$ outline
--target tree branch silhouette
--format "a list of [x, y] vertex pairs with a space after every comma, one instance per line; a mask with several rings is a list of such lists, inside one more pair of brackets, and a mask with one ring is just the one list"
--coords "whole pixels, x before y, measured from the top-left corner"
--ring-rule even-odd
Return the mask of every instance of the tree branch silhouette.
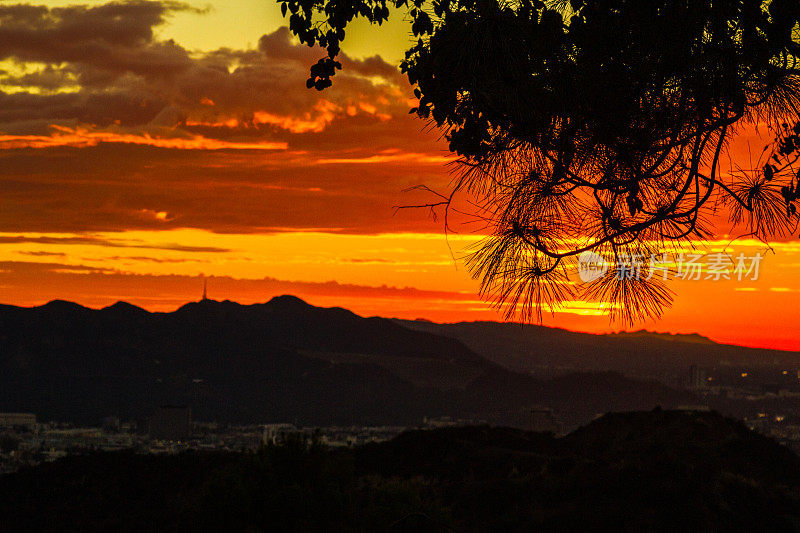
[[[468, 197], [491, 231], [466, 262], [482, 286], [481, 292], [511, 317], [538, 318], [574, 297], [599, 298], [610, 306], [612, 317], [632, 322], [659, 316], [672, 297], [658, 281], [620, 279], [611, 273], [580, 288], [570, 282], [568, 272], [582, 252], [592, 251], [616, 261], [692, 245], [712, 234], [711, 220], [719, 204], [728, 209], [730, 223], [763, 240], [797, 231], [800, 176], [794, 169], [800, 155], [800, 6], [796, 0], [573, 0], [567, 1], [515, 0], [366, 0], [284, 0], [281, 4], [292, 30], [305, 44], [325, 46], [328, 55], [312, 67], [307, 87], [323, 91], [341, 66], [336, 60], [348, 23], [358, 17], [380, 25], [395, 11], [405, 11], [417, 42], [408, 49], [400, 68], [407, 75], [419, 104], [410, 111], [441, 130], [458, 159], [454, 184], [449, 194], [434, 193], [434, 200], [418, 207], [447, 210], [458, 193]], [[720, 170], [721, 152], [742, 128], [765, 124], [772, 138], [751, 170]]]

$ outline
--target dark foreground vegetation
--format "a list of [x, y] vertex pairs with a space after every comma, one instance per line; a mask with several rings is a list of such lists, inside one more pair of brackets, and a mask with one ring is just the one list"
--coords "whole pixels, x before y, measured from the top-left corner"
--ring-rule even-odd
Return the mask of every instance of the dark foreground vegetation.
[[339, 451], [298, 439], [262, 448], [258, 453], [187, 453], [173, 457], [110, 453], [70, 458], [0, 477], [0, 513], [3, 530], [137, 530], [215, 530], [240, 531], [297, 530], [594, 530], [800, 530], [800, 459], [787, 449], [716, 413], [657, 411], [607, 415], [563, 438], [502, 428], [470, 427], [407, 432], [388, 442]]

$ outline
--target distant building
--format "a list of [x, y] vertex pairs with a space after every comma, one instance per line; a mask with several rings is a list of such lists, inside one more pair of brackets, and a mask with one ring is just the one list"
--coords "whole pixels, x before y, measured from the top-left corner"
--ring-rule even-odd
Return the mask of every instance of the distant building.
[[456, 427], [474, 425], [481, 425], [486, 424], [486, 421], [473, 419], [463, 419], [461, 418], [455, 419], [449, 416], [442, 416], [438, 417], [423, 417], [423, 427], [431, 429], [450, 427]]
[[549, 433], [557, 434], [559, 431], [559, 426], [555, 419], [552, 409], [538, 406], [532, 406], [525, 409], [525, 413], [527, 418], [527, 426], [529, 431]]
[[0, 429], [14, 430], [35, 431], [37, 422], [35, 414], [27, 413], [0, 413]]
[[697, 390], [702, 389], [707, 387], [707, 378], [705, 370], [701, 368], [696, 365], [690, 365], [689, 387], [693, 390]]
[[109, 433], [117, 433], [120, 429], [120, 421], [118, 417], [110, 416], [103, 418], [102, 423], [102, 428], [104, 432]]
[[680, 411], [685, 411], [706, 412], [710, 412], [711, 408], [707, 405], [679, 405], [676, 409]]
[[157, 409], [150, 420], [149, 425], [149, 436], [153, 439], [172, 441], [184, 441], [190, 439], [192, 435], [191, 414], [191, 409], [184, 406], [162, 406]]
[[146, 417], [140, 417], [136, 419], [134, 426], [135, 434], [142, 436], [148, 435], [149, 431], [150, 419]]
[[277, 424], [268, 424], [263, 426], [262, 431], [262, 444], [274, 444], [279, 443], [288, 435], [293, 434], [298, 432], [298, 430], [293, 424], [283, 423], [279, 423]]
[[433, 428], [454, 427], [458, 426], [458, 422], [454, 420], [448, 416], [442, 416], [440, 417], [432, 417], [434, 418], [424, 417], [423, 419], [423, 423], [426, 427]]

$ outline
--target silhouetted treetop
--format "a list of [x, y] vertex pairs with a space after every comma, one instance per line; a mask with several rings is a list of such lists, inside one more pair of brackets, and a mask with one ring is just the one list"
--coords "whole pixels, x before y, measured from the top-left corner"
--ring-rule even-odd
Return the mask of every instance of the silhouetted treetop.
[[[572, 0], [568, 1], [409, 0], [286, 0], [281, 9], [290, 14], [290, 28], [305, 44], [325, 46], [329, 55], [312, 67], [308, 88], [325, 89], [341, 65], [335, 60], [348, 23], [358, 16], [380, 25], [394, 11], [406, 11], [416, 41], [401, 64], [419, 101], [412, 112], [441, 128], [458, 160], [453, 191], [427, 207], [448, 208], [456, 192], [468, 193], [476, 206], [475, 214], [491, 233], [471, 255], [468, 263], [487, 294], [510, 314], [520, 310], [525, 319], [579, 296], [600, 298], [613, 304], [611, 312], [631, 321], [659, 315], [672, 296], [661, 280], [647, 275], [648, 262], [640, 279], [619, 277], [612, 271], [579, 289], [567, 278], [580, 253], [593, 250], [615, 263], [628, 257], [649, 257], [711, 234], [709, 220], [720, 206], [726, 206], [732, 224], [760, 240], [797, 231], [800, 178], [796, 165], [800, 151], [800, 28], [800, 3], [795, 0]], [[768, 130], [771, 141], [753, 162], [730, 161], [724, 170], [725, 149], [733, 135], [747, 124]]]

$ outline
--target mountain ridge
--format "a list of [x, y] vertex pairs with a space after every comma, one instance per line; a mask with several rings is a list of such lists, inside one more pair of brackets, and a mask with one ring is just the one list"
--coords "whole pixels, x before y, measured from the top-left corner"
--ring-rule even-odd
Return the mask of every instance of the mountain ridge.
[[457, 339], [484, 357], [514, 371], [534, 373], [555, 369], [562, 371], [588, 371], [609, 370], [622, 372], [630, 376], [661, 375], [668, 373], [670, 382], [674, 382], [692, 366], [704, 367], [733, 366], [785, 366], [788, 370], [800, 366], [800, 352], [749, 347], [717, 343], [696, 334], [678, 335], [647, 332], [630, 332], [606, 334], [581, 333], [559, 328], [527, 324], [478, 321], [439, 324], [435, 323], [394, 319], [399, 323], [413, 329], [431, 332]]
[[728, 346], [747, 349], [795, 353], [800, 354], [798, 350], [786, 350], [778, 348], [769, 348], [728, 343], [716, 341], [698, 332], [684, 333], [677, 333], [654, 331], [643, 329], [628, 331], [623, 330], [601, 333], [578, 331], [556, 326], [551, 326], [529, 323], [484, 320], [445, 322], [438, 322], [424, 318], [406, 319], [395, 317], [389, 319], [404, 323], [418, 323], [424, 325], [452, 326], [477, 325], [497, 325], [527, 328], [541, 328], [542, 330], [566, 332], [571, 334], [602, 337], [649, 337], [679, 342], [712, 344], [722, 346]]
[[0, 411], [32, 411], [47, 419], [93, 422], [112, 414], [128, 419], [147, 416], [160, 404], [190, 404], [199, 419], [237, 422], [296, 421], [312, 425], [391, 424], [402, 425], [418, 423], [425, 417], [445, 416], [513, 425], [526, 424], [523, 409], [534, 404], [554, 407], [566, 425], [575, 425], [605, 411], [691, 403], [689, 395], [654, 382], [633, 380], [619, 374], [579, 372], [552, 382], [511, 370], [482, 356], [457, 339], [427, 331], [418, 331], [381, 317], [363, 318], [343, 308], [319, 308], [287, 295], [262, 304], [242, 305], [234, 302], [205, 300], [189, 303], [170, 313], [153, 313], [122, 303], [98, 310], [59, 301], [32, 308], [0, 306]]
[[578, 331], [560, 327], [526, 323], [484, 320], [447, 322], [438, 322], [423, 318], [417, 318], [412, 320], [386, 316], [370, 315], [360, 315], [339, 306], [323, 307], [315, 306], [296, 296], [288, 294], [283, 294], [266, 301], [249, 304], [244, 304], [227, 299], [223, 300], [208, 299], [188, 302], [171, 311], [151, 311], [123, 300], [104, 307], [96, 308], [61, 299], [55, 299], [39, 306], [17, 306], [9, 304], [0, 304], [0, 308], [28, 309], [70, 307], [81, 310], [100, 311], [119, 309], [136, 310], [149, 314], [170, 314], [199, 305], [230, 305], [246, 308], [284, 304], [298, 308], [309, 308], [333, 310], [340, 310], [361, 318], [377, 318], [394, 321], [403, 324], [420, 324], [440, 326], [489, 325], [540, 328], [544, 330], [565, 332], [570, 334], [600, 337], [645, 337], [682, 343], [710, 344], [752, 350], [787, 353], [800, 355], [800, 351], [742, 345], [716, 341], [698, 332], [682, 333], [674, 333], [643, 329], [631, 331], [617, 331], [605, 333], [597, 333]]

